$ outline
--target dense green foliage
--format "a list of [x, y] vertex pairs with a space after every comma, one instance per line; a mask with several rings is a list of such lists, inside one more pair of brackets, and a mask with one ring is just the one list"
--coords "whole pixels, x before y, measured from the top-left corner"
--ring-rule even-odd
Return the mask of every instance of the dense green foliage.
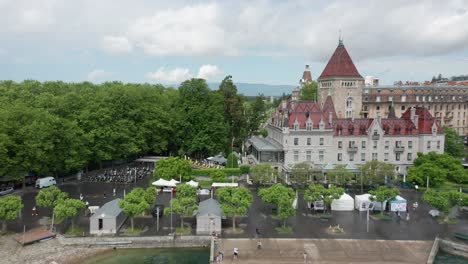
[[295, 214], [295, 210], [293, 206], [293, 202], [295, 198], [295, 194], [292, 188], [288, 188], [281, 184], [276, 184], [270, 187], [261, 189], [258, 194], [265, 203], [273, 204], [277, 206], [277, 217], [283, 221], [283, 227], [287, 226], [286, 225], [286, 219], [294, 215]]
[[159, 160], [156, 164], [154, 174], [156, 180], [162, 178], [168, 180], [175, 179], [179, 180], [181, 176], [183, 181], [189, 181], [191, 178], [191, 161], [175, 157], [168, 157], [170, 158]]
[[317, 82], [313, 81], [312, 82], [306, 83], [301, 89], [301, 93], [299, 97], [300, 100], [315, 101], [315, 103], [318, 99], [318, 87]]
[[347, 170], [345, 165], [336, 165], [336, 166], [326, 174], [328, 175], [330, 181], [343, 186], [349, 181], [353, 178], [353, 173], [348, 170]]
[[438, 154], [434, 152], [431, 152], [427, 154], [418, 153], [418, 157], [414, 161], [414, 166], [408, 171], [409, 179], [408, 177], [409, 182], [419, 184], [425, 187], [426, 183], [426, 177], [429, 177], [429, 185], [432, 187], [440, 187], [446, 179], [447, 180], [457, 183], [468, 183], [468, 172], [463, 167], [458, 159], [446, 154]]
[[232, 217], [233, 224], [233, 228], [235, 231], [235, 218], [246, 215], [247, 210], [251, 205], [253, 201], [253, 197], [250, 191], [244, 187], [234, 188], [224, 187], [226, 188], [221, 188], [216, 191], [216, 195], [221, 204], [221, 209], [222, 207], [223, 213], [227, 216]]
[[445, 153], [452, 156], [452, 157], [459, 158], [463, 157], [464, 147], [464, 143], [463, 141], [458, 134], [458, 132], [452, 128], [445, 126], [444, 125], [443, 130], [445, 135], [444, 150]]
[[362, 178], [363, 184], [369, 185], [380, 184], [385, 182], [385, 175], [389, 179], [394, 178], [395, 172], [394, 165], [388, 163], [382, 162], [376, 160], [372, 160], [367, 162], [359, 167], [362, 173]]
[[2, 220], [2, 231], [5, 232], [6, 230], [6, 221], [8, 220], [12, 220], [16, 219], [19, 213], [22, 209], [24, 205], [23, 204], [20, 197], [10, 195], [1, 199], [0, 200], [0, 220]]
[[304, 162], [305, 163], [296, 163], [291, 170], [290, 181], [295, 184], [303, 185], [307, 183], [312, 174], [312, 168], [309, 164]]
[[258, 164], [251, 169], [251, 177], [252, 181], [253, 181], [260, 184], [268, 183], [272, 183], [274, 181], [276, 172], [269, 164]]
[[226, 168], [238, 168], [238, 160], [237, 156], [233, 153], [230, 153], [227, 158], [226, 164]]
[[454, 206], [468, 206], [468, 194], [462, 193], [455, 191], [449, 191], [439, 192], [432, 190], [427, 190], [423, 196], [423, 200], [427, 202], [430, 205], [441, 211], [445, 214], [446, 220], [450, 211]]
[[71, 229], [73, 232], [74, 228], [74, 223], [73, 219], [77, 214], [80, 210], [85, 208], [85, 204], [81, 201], [77, 199], [71, 199], [70, 198], [63, 200], [59, 201], [57, 205], [54, 208], [54, 213], [58, 220], [64, 220], [70, 218], [72, 219], [71, 224]]
[[[82, 169], [89, 165], [98, 165], [105, 161], [128, 159], [147, 154], [166, 155], [188, 155], [199, 158], [210, 156], [230, 149], [229, 144], [234, 136], [236, 140], [235, 144], [239, 145], [251, 131], [257, 131], [264, 115], [264, 111], [262, 98], [251, 104], [245, 103], [242, 96], [238, 95], [230, 76], [222, 84], [219, 91], [211, 91], [203, 79], [193, 79], [183, 82], [178, 90], [157, 85], [143, 84], [125, 84], [118, 82], [110, 82], [97, 85], [87, 82], [82, 83], [44, 82], [30, 80], [19, 83], [8, 81], [0, 81], [0, 176], [7, 176], [14, 179], [23, 179], [28, 172], [34, 172], [40, 175], [62, 176]], [[244, 109], [247, 104], [250, 110]]]
[[177, 186], [177, 197], [171, 200], [172, 206], [165, 208], [164, 214], [168, 214], [172, 213], [179, 214], [181, 218], [181, 228], [185, 227], [184, 226], [184, 217], [192, 216], [192, 214], [198, 207], [196, 204], [197, 192], [196, 188], [186, 184], [181, 184]]
[[241, 170], [238, 168], [234, 168], [220, 169], [213, 168], [209, 169], [194, 169], [191, 171], [191, 175], [195, 177], [198, 176], [204, 176], [213, 177], [214, 174], [218, 171], [220, 171], [224, 173], [225, 175], [230, 176], [240, 176], [241, 174]]
[[314, 203], [316, 201], [324, 200], [323, 201], [325, 205], [325, 210], [330, 207], [333, 200], [338, 199], [344, 194], [344, 189], [340, 187], [332, 186], [328, 189], [321, 185], [317, 184], [314, 184], [309, 186], [306, 190], [304, 194], [304, 200], [310, 203]]
[[50, 188], [40, 190], [35, 199], [36, 199], [36, 203], [38, 206], [47, 207], [54, 207], [59, 203], [67, 198], [68, 198], [68, 193], [64, 192], [62, 192], [59, 188], [55, 186], [48, 187]]
[[222, 183], [227, 181], [226, 176], [226, 175], [223, 170], [218, 170], [214, 172], [211, 176], [213, 182]]
[[134, 188], [131, 192], [126, 195], [124, 199], [119, 200], [119, 206], [126, 215], [130, 217], [131, 223], [131, 228], [133, 232], [134, 228], [134, 217], [141, 214], [150, 208], [145, 190], [141, 188]]
[[248, 165], [242, 165], [239, 167], [240, 169], [241, 174], [248, 174], [250, 171], [250, 166]]
[[371, 201], [376, 201], [381, 203], [381, 213], [383, 216], [384, 208], [384, 203], [387, 201], [391, 202], [389, 201], [395, 200], [396, 196], [399, 195], [399, 190], [395, 189], [388, 188], [383, 186], [381, 186], [375, 190], [371, 190], [369, 193], [373, 196], [369, 196]]

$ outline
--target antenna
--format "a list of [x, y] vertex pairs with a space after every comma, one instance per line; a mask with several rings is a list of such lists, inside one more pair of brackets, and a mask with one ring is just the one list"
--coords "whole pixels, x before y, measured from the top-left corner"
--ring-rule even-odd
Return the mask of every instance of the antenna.
[[339, 28], [339, 45], [343, 45], [342, 32], [341, 28], [340, 30]]

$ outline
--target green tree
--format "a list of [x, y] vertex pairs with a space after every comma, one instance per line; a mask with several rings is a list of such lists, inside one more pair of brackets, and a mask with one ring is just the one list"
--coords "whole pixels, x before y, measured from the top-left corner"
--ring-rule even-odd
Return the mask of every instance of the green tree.
[[464, 145], [463, 141], [458, 134], [456, 130], [447, 126], [443, 126], [443, 131], [445, 135], [444, 150], [445, 153], [451, 155], [452, 157], [459, 158], [463, 157], [464, 151]]
[[227, 158], [226, 164], [226, 168], [238, 168], [238, 160], [236, 155], [234, 154], [236, 153], [230, 153]]
[[154, 172], [155, 178], [162, 178], [168, 180], [175, 178], [178, 179], [181, 175], [183, 181], [189, 181], [191, 178], [191, 162], [188, 160], [182, 159], [175, 157], [169, 157], [168, 159], [159, 160], [156, 164], [155, 170]]
[[60, 200], [56, 206], [54, 208], [54, 213], [58, 220], [63, 220], [71, 218], [71, 229], [73, 232], [74, 228], [74, 218], [80, 210], [84, 209], [85, 208], [85, 204], [81, 201], [77, 199], [73, 199], [67, 198], [69, 199]]
[[426, 186], [427, 177], [429, 179], [429, 187], [438, 187], [442, 186], [447, 176], [447, 171], [443, 169], [434, 164], [428, 163], [424, 163], [423, 165], [411, 167], [408, 172], [408, 181], [417, 184], [421, 186]]
[[16, 219], [19, 213], [22, 209], [24, 205], [23, 204], [20, 197], [10, 195], [0, 199], [0, 220], [2, 220], [2, 231], [6, 233], [7, 223], [6, 221]]
[[296, 163], [291, 170], [291, 177], [290, 179], [292, 183], [302, 186], [308, 182], [310, 177], [312, 173], [312, 169], [310, 165], [309, 164], [304, 162], [305, 163]]
[[259, 184], [270, 183], [274, 181], [275, 171], [269, 164], [259, 164], [254, 166], [253, 166], [251, 170], [251, 177], [253, 181], [258, 183]]
[[241, 173], [244, 174], [248, 174], [250, 171], [250, 166], [248, 165], [241, 165], [240, 168]]
[[38, 206], [45, 207], [49, 207], [53, 208], [59, 203], [67, 198], [68, 198], [68, 193], [64, 192], [62, 192], [59, 188], [55, 186], [48, 187], [50, 188], [40, 190], [35, 199], [36, 199], [36, 203]]
[[[414, 161], [413, 174], [418, 174], [420, 179], [424, 178], [424, 184], [426, 179], [423, 173], [417, 173], [421, 170], [420, 167], [424, 165], [429, 166], [435, 166], [441, 174], [435, 176], [440, 183], [442, 176], [453, 182], [460, 183], [468, 183], [468, 173], [463, 167], [458, 159], [450, 155], [446, 154], [438, 154], [435, 152], [430, 152], [427, 154], [423, 154], [419, 152], [417, 153], [418, 157]], [[431, 182], [429, 183], [433, 186]]]
[[227, 216], [232, 217], [233, 228], [235, 231], [235, 218], [238, 217], [244, 216], [251, 205], [253, 201], [253, 197], [250, 191], [244, 187], [234, 188], [224, 187], [226, 188], [221, 188], [216, 191], [216, 195], [221, 204], [221, 209], [222, 207], [223, 213]]
[[332, 186], [328, 189], [321, 185], [317, 184], [313, 184], [308, 187], [309, 188], [305, 190], [304, 197], [305, 201], [312, 203], [323, 200], [325, 207], [324, 213], [329, 208], [330, 208], [332, 201], [340, 198], [344, 193], [344, 189], [339, 187], [333, 186]]
[[371, 201], [376, 201], [381, 203], [381, 208], [382, 208], [381, 213], [383, 216], [384, 208], [385, 210], [384, 205], [385, 201], [391, 202], [389, 201], [395, 200], [396, 196], [399, 195], [399, 191], [396, 189], [392, 189], [382, 186], [381, 186], [375, 190], [371, 190], [369, 193], [373, 196], [369, 196]]
[[326, 174], [328, 175], [331, 182], [334, 179], [335, 184], [344, 185], [349, 181], [352, 179], [353, 175], [349, 170], [347, 170], [345, 165], [336, 165], [336, 166]]
[[456, 206], [468, 206], [468, 194], [462, 193], [455, 191], [448, 191], [438, 192], [434, 190], [427, 190], [423, 196], [423, 200], [427, 202], [430, 205], [443, 212], [444, 212], [444, 220], [447, 221], [449, 217], [450, 210]]
[[119, 206], [128, 217], [130, 217], [131, 222], [131, 226], [132, 232], [134, 229], [134, 217], [141, 214], [150, 208], [150, 205], [145, 197], [145, 191], [141, 188], [134, 188], [131, 192], [126, 195], [124, 199], [119, 200]]
[[252, 104], [247, 104], [246, 110], [247, 128], [247, 133], [249, 137], [250, 137], [257, 134], [259, 130], [262, 123], [263, 123], [266, 116], [265, 113], [266, 109], [263, 95], [259, 95]]
[[295, 198], [295, 192], [290, 188], [286, 187], [281, 184], [276, 184], [270, 187], [261, 189], [258, 194], [265, 203], [273, 204], [277, 206], [277, 217], [283, 221], [283, 227], [287, 226], [286, 225], [286, 219], [294, 215], [295, 211], [292, 205]]
[[186, 184], [182, 184], [177, 187], [177, 196], [174, 200], [173, 198], [171, 207], [165, 208], [165, 214], [175, 213], [180, 215], [181, 219], [181, 227], [184, 228], [184, 217], [188, 217], [192, 216], [192, 214], [197, 208], [196, 202], [197, 192], [196, 188]]
[[367, 162], [359, 167], [362, 173], [362, 180], [363, 184], [370, 185], [384, 183], [385, 179], [385, 175], [389, 179], [395, 178], [395, 172], [394, 165], [382, 162], [376, 160], [372, 160]]
[[144, 195], [145, 197], [146, 202], [150, 205], [152, 205], [154, 202], [157, 195], [157, 193], [156, 188], [152, 187], [148, 187], [146, 190]]
[[218, 170], [214, 172], [213, 173], [211, 177], [214, 183], [215, 182], [221, 183], [226, 182], [226, 175], [223, 171], [219, 170]]
[[306, 83], [301, 89], [301, 93], [299, 97], [300, 100], [314, 101], [315, 103], [318, 99], [318, 87], [316, 82], [314, 81], [313, 81]]

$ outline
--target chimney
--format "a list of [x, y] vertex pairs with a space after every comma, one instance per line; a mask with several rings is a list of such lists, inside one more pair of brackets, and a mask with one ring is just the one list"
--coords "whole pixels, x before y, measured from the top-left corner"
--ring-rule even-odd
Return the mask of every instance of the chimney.
[[332, 124], [333, 119], [332, 121], [333, 116], [333, 113], [331, 112], [329, 112], [329, 121], [330, 127]]
[[380, 111], [377, 111], [376, 116], [377, 114], [377, 120], [380, 124], [381, 123], [380, 120], [381, 122]]
[[411, 107], [411, 111], [410, 118], [413, 123], [414, 124], [416, 129], [418, 129], [418, 121], [419, 117], [420, 116], [416, 115], [416, 109], [415, 107]]

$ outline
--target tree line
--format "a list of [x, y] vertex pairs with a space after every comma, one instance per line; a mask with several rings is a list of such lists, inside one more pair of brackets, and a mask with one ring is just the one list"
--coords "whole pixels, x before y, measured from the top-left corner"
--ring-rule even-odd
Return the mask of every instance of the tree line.
[[0, 176], [6, 176], [11, 179], [21, 179], [31, 171], [39, 175], [48, 175], [59, 176], [82, 169], [90, 165], [99, 165], [106, 161], [131, 159], [144, 154], [202, 157], [230, 151], [232, 142], [238, 148], [247, 136], [258, 133], [260, 124], [264, 117], [265, 106], [262, 95], [252, 102], [247, 102], [243, 96], [239, 94], [231, 76], [227, 76], [220, 85], [218, 90], [210, 90], [204, 79], [192, 79], [181, 83], [178, 89], [148, 84], [126, 84], [119, 82], [109, 82], [97, 85], [89, 82], [79, 83], [25, 81], [19, 83], [11, 81], [0, 81]]

